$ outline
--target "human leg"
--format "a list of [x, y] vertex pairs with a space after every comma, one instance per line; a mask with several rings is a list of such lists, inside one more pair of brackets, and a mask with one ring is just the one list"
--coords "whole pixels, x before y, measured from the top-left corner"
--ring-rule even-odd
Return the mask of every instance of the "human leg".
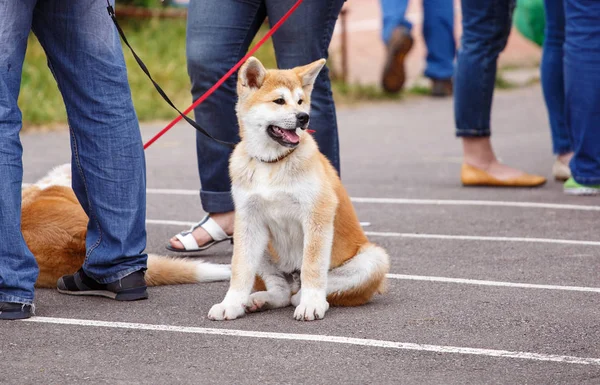
[[600, 3], [588, 0], [565, 0], [565, 10], [566, 30], [564, 50], [564, 61], [566, 124], [570, 131], [574, 154], [570, 164], [574, 181], [581, 185], [597, 187], [596, 193], [600, 193], [600, 119], [600, 88], [596, 85], [600, 84]]
[[94, 0], [72, 2], [67, 0], [53, 0], [38, 3], [34, 11], [33, 28], [48, 57], [49, 65], [56, 79], [66, 105], [71, 135], [73, 188], [78, 199], [89, 218], [86, 242], [87, 253], [83, 268], [87, 276], [101, 284], [107, 284], [121, 279], [133, 273], [145, 270], [147, 257], [144, 251], [146, 244], [145, 218], [146, 206], [145, 191], [146, 185], [144, 152], [138, 122], [132, 102], [123, 55], [118, 33], [106, 13], [105, 5]]
[[425, 76], [431, 79], [434, 83], [432, 93], [435, 96], [447, 96], [452, 94], [452, 83], [451, 79], [454, 72], [454, 61], [456, 50], [456, 45], [454, 35], [454, 2], [451, 0], [423, 0], [424, 15], [423, 26], [423, 33], [427, 49], [427, 63], [425, 71]]
[[408, 3], [408, 0], [381, 0], [381, 6], [383, 17], [382, 38], [386, 46], [386, 59], [382, 75], [382, 86], [385, 91], [393, 93], [398, 92], [403, 88], [406, 78], [404, 63], [407, 55], [411, 49], [413, 44], [413, 40], [411, 34], [412, 24], [406, 20], [405, 15]]
[[563, 61], [563, 48], [565, 33], [564, 4], [562, 0], [545, 0], [545, 10], [546, 20], [545, 35], [541, 65], [541, 80], [543, 93], [547, 108], [553, 146], [553, 153], [558, 157], [553, 167], [553, 173], [556, 179], [563, 180], [570, 176], [570, 171], [568, 165], [573, 153], [565, 120]]
[[[328, 50], [337, 18], [345, 0], [305, 0], [302, 5], [273, 36], [276, 57], [279, 68], [290, 68], [308, 64], [319, 59], [328, 57]], [[320, 150], [330, 161], [339, 174], [340, 168], [339, 145], [336, 114], [331, 87], [328, 68], [324, 67], [317, 77], [311, 97], [310, 128], [317, 131], [313, 134], [317, 142]], [[294, 0], [266, 0], [268, 18], [273, 25], [294, 4]]]
[[22, 149], [19, 133], [22, 126], [21, 113], [17, 104], [21, 80], [22, 67], [31, 25], [32, 16], [36, 1], [32, 0], [17, 1], [7, 0], [0, 0], [0, 40], [2, 44], [0, 51], [0, 253], [0, 319], [26, 318], [31, 312], [22, 313], [23, 305], [32, 305], [34, 298], [34, 286], [39, 270], [34, 257], [27, 246], [21, 232], [21, 189], [23, 173], [22, 164]]
[[[266, 17], [266, 8], [262, 0], [255, 0], [243, 2], [228, 0], [193, 0], [189, 3], [186, 39], [187, 66], [192, 85], [192, 96], [195, 101], [202, 95], [245, 55], [252, 40]], [[200, 196], [203, 208], [228, 236], [233, 233], [234, 209], [228, 170], [228, 163], [231, 149], [213, 141], [201, 134], [197, 134], [196, 139], [198, 169], [201, 183]], [[237, 74], [234, 74], [203, 103], [194, 110], [195, 118], [199, 125], [219, 139], [231, 142], [239, 142], [239, 129], [235, 112]], [[191, 233], [198, 245], [204, 245], [213, 239], [203, 227], [198, 227]], [[170, 241], [170, 249], [184, 250], [184, 245], [174, 236]]]
[[505, 47], [511, 28], [512, 14], [515, 4], [515, 0], [505, 0], [489, 2], [483, 2], [476, 0], [462, 0], [463, 32], [461, 47], [458, 53], [455, 80], [455, 113], [456, 135], [462, 138], [464, 155], [463, 184], [472, 184], [470, 175], [465, 181], [465, 169], [474, 168], [473, 175], [483, 172], [496, 181], [516, 181], [515, 185], [538, 185], [545, 182], [545, 178], [529, 176], [517, 169], [501, 164], [496, 157], [490, 142], [490, 118], [498, 55]]

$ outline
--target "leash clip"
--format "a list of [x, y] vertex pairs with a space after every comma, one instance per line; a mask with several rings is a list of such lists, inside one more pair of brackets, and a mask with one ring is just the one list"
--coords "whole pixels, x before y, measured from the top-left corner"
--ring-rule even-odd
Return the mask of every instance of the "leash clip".
[[107, 10], [110, 17], [113, 18], [116, 16], [114, 9], [110, 3], [109, 0], [107, 0]]

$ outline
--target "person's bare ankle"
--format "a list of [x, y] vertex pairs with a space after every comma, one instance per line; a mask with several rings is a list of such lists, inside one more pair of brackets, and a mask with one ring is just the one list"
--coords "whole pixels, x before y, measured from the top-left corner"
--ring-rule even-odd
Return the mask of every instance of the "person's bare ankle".
[[494, 164], [498, 162], [491, 145], [490, 137], [462, 137], [463, 151], [463, 158], [465, 163], [476, 168], [486, 171], [491, 168]]
[[574, 154], [574, 152], [568, 152], [570, 153], [559, 154], [557, 157], [558, 160], [562, 163], [568, 166]]
[[234, 228], [235, 211], [230, 211], [229, 212], [219, 213], [210, 213], [210, 217], [218, 223], [225, 232], [229, 235], [233, 234]]

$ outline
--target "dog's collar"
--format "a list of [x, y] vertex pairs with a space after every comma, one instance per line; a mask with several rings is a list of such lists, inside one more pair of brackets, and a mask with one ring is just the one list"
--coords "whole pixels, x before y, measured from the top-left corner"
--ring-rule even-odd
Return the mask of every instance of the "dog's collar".
[[271, 164], [276, 163], [284, 159], [288, 156], [293, 153], [296, 148], [294, 148], [284, 154], [274, 159], [263, 159], [259, 157], [256, 157], [254, 158], [263, 163], [266, 163]]

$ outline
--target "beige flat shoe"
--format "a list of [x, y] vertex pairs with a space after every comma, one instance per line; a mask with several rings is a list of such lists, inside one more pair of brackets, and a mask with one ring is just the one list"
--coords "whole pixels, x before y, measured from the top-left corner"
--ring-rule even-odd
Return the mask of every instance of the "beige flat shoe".
[[501, 180], [494, 177], [485, 171], [463, 163], [461, 171], [461, 181], [464, 186], [486, 186], [509, 187], [534, 187], [542, 185], [546, 182], [546, 178], [540, 176], [527, 174], [525, 173], [519, 177], [506, 180]]
[[571, 172], [569, 166], [565, 164], [558, 159], [556, 159], [553, 165], [552, 170], [552, 174], [557, 181], [564, 181], [568, 180], [571, 176]]

